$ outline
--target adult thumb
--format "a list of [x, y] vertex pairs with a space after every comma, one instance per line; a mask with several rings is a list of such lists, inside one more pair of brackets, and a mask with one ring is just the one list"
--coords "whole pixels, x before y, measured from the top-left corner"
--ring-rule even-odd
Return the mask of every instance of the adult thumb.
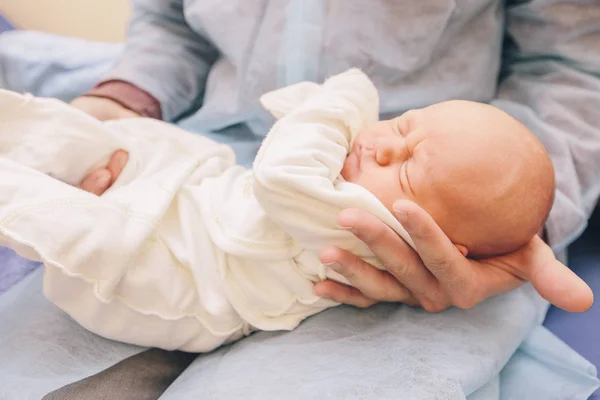
[[566, 266], [559, 262], [553, 257], [549, 257], [546, 262], [536, 263], [533, 265], [528, 278], [534, 287], [541, 296], [549, 302], [557, 307], [570, 312], [582, 312], [586, 311], [593, 305], [594, 297], [592, 290], [584, 281]]

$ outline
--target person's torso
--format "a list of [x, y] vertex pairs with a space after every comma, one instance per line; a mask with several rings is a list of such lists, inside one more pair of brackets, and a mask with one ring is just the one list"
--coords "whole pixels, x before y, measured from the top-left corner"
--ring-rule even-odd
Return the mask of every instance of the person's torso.
[[305, 80], [321, 82], [328, 77], [353, 67], [361, 68], [375, 83], [380, 93], [382, 114], [398, 114], [407, 110], [450, 99], [464, 99], [487, 102], [495, 95], [500, 63], [503, 32], [503, 9], [501, 0], [423, 0], [418, 2], [403, 0], [331, 0], [327, 1], [287, 0], [272, 2], [265, 0], [231, 0], [217, 5], [198, 0], [187, 0], [184, 11], [186, 20], [192, 29], [210, 41], [219, 49], [221, 56], [212, 69], [208, 79], [203, 106], [183, 124], [198, 130], [216, 130], [238, 123], [247, 123], [256, 134], [265, 135], [272, 121], [257, 103], [260, 95], [271, 90]]

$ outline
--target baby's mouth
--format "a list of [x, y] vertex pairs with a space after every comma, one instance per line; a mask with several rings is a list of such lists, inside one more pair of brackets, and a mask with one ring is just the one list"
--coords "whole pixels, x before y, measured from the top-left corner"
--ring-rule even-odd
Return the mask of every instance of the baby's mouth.
[[357, 173], [360, 173], [361, 171], [362, 150], [362, 146], [358, 146], [357, 150], [356, 151], [356, 159], [355, 166]]
[[353, 171], [353, 177], [354, 179], [358, 179], [362, 172], [361, 164], [363, 155], [363, 147], [361, 146], [357, 146], [354, 153], [354, 160], [353, 164], [354, 164], [352, 169]]

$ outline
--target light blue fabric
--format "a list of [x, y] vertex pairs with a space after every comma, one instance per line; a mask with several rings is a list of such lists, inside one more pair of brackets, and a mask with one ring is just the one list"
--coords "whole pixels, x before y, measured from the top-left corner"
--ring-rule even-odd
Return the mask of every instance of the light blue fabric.
[[103, 370], [127, 357], [140, 352], [141, 348], [107, 340], [86, 331], [47, 300], [43, 295], [41, 282], [42, 268], [35, 271], [5, 294], [0, 297], [0, 359], [0, 400], [39, 400], [48, 392]]
[[[200, 357], [178, 378], [161, 398], [166, 400], [221, 399], [306, 399], [323, 398], [339, 400], [351, 399], [430, 399], [459, 400], [585, 399], [598, 385], [594, 368], [541, 327], [535, 328], [497, 377], [498, 372], [507, 361], [506, 356], [513, 352], [534, 325], [537, 313], [532, 289], [528, 286], [508, 295], [492, 299], [469, 311], [451, 310], [433, 318], [421, 310], [408, 307], [383, 304], [367, 310], [339, 307], [310, 318], [294, 332], [261, 332], [230, 346]], [[123, 359], [139, 352], [141, 348], [106, 340], [85, 331], [45, 299], [42, 293], [42, 270], [37, 270], [0, 299], [0, 353], [6, 362], [0, 363], [0, 399], [38, 399], [51, 390], [94, 374]]]
[[[521, 345], [501, 372], [500, 376], [501, 398], [513, 400], [534, 398], [530, 395], [535, 392], [538, 399], [551, 400], [561, 400], [571, 398], [569, 394], [573, 392], [582, 394], [580, 398], [587, 398], [598, 388], [597, 369], [586, 360], [573, 351], [563, 342], [544, 327], [537, 327]], [[535, 377], [531, 380], [523, 379], [525, 377]], [[538, 382], [545, 382], [540, 386]]]
[[[554, 307], [550, 308], [545, 318], [544, 325], [562, 340], [582, 355], [598, 368], [600, 367], [600, 347], [598, 341], [598, 333], [600, 329], [600, 303], [596, 300], [595, 304], [586, 313], [580, 314], [569, 313]], [[569, 267], [590, 285], [597, 297], [600, 292], [600, 248], [598, 244], [600, 239], [600, 207], [598, 207], [591, 219], [586, 232], [574, 244], [569, 247]], [[600, 400], [600, 390], [597, 390], [589, 400]]]
[[[364, 311], [345, 307], [335, 308], [312, 318], [291, 333], [260, 333], [238, 343], [197, 359], [167, 391], [165, 399], [193, 399], [201, 395], [205, 398], [224, 399], [243, 397], [248, 399], [313, 398], [315, 393], [323, 392], [330, 399], [365, 398], [430, 399], [434, 394], [446, 399], [483, 399], [564, 398], [583, 399], [598, 386], [595, 368], [538, 325], [542, 320], [547, 306], [528, 285], [509, 294], [492, 299], [471, 310], [452, 310], [439, 314], [426, 314], [419, 310], [401, 306], [383, 305]], [[12, 362], [0, 364], [0, 398], [9, 398], [17, 392], [22, 399], [36, 398], [54, 388], [101, 370], [116, 359], [134, 354], [138, 348], [103, 340], [78, 327], [44, 299], [41, 293], [41, 269], [0, 299], [0, 355]], [[97, 44], [27, 32], [0, 35], [0, 71], [7, 87], [67, 100], [89, 88], [110, 66], [121, 46]], [[238, 156], [250, 162], [260, 138], [241, 125], [211, 136], [235, 143]]]
[[86, 91], [90, 90], [95, 84], [97, 79], [107, 73], [112, 65], [122, 46], [102, 43], [91, 43], [87, 41], [75, 39], [66, 39], [56, 36], [24, 31], [11, 31], [0, 34], [0, 87], [7, 88], [17, 91], [34, 93], [39, 96], [54, 97], [67, 101]]
[[39, 263], [20, 258], [12, 250], [5, 248], [0, 248], [0, 296], [34, 270], [39, 267]]

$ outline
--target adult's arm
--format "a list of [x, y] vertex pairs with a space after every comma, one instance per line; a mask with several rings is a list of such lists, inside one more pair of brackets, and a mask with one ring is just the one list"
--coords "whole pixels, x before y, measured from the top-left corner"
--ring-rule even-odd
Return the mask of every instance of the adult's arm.
[[[105, 79], [90, 92], [74, 100], [71, 104], [101, 120], [106, 120], [141, 116], [163, 119], [169, 121], [175, 119], [199, 103], [210, 68], [218, 56], [218, 52], [210, 42], [187, 24], [184, 13], [184, 0], [134, 0], [125, 49], [114, 68]], [[100, 195], [116, 180], [128, 158], [125, 152], [120, 151], [115, 154], [106, 168], [100, 168], [92, 172], [81, 182], [80, 187], [85, 190]]]
[[110, 73], [89, 95], [108, 98], [139, 114], [171, 121], [177, 118], [197, 104], [203, 92], [210, 68], [218, 56], [217, 50], [206, 38], [188, 25], [185, 17], [183, 0], [134, 0], [125, 49]]

